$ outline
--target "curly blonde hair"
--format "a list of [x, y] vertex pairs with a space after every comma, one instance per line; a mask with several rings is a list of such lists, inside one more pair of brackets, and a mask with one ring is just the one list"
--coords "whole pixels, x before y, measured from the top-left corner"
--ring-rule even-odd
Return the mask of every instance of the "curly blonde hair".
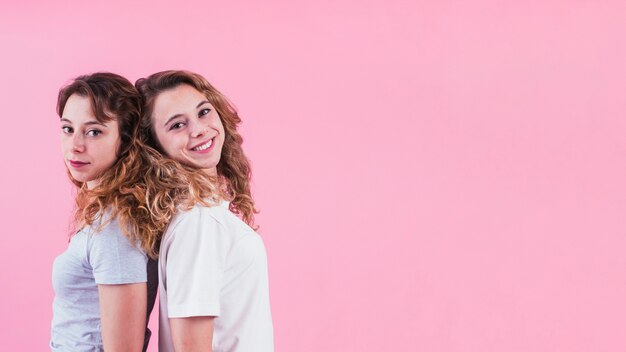
[[218, 179], [215, 188], [224, 190], [226, 199], [230, 200], [230, 210], [239, 215], [249, 225], [254, 228], [254, 214], [258, 213], [251, 195], [250, 186], [251, 171], [250, 164], [242, 148], [243, 139], [236, 129], [242, 121], [236, 110], [226, 97], [210, 84], [202, 75], [188, 71], [170, 70], [153, 74], [145, 78], [140, 79], [134, 84], [144, 98], [144, 103], [139, 134], [141, 139], [148, 145], [164, 153], [154, 132], [152, 121], [152, 117], [155, 101], [159, 94], [165, 91], [173, 89], [181, 85], [189, 85], [202, 93], [216, 110], [220, 118], [225, 131], [225, 138], [217, 168]]
[[[204, 173], [163, 157], [158, 151], [144, 144], [138, 136], [142, 102], [140, 95], [134, 86], [125, 78], [111, 73], [102, 72], [78, 77], [58, 92], [57, 113], [61, 117], [69, 97], [75, 94], [89, 98], [96, 119], [102, 123], [116, 119], [119, 125], [120, 143], [115, 164], [100, 176], [98, 185], [92, 189], [87, 188], [86, 182], [79, 182], [68, 173], [73, 183], [78, 187], [73, 225], [76, 230], [99, 223], [96, 229], [100, 229], [112, 219], [116, 219], [125, 235], [133, 243], [140, 243], [141, 248], [152, 258], [157, 259], [160, 240], [169, 222], [179, 208], [188, 209], [199, 203], [209, 205], [216, 203], [221, 196], [220, 190], [215, 187], [216, 179]], [[107, 211], [111, 213], [107, 220], [102, 218]]]

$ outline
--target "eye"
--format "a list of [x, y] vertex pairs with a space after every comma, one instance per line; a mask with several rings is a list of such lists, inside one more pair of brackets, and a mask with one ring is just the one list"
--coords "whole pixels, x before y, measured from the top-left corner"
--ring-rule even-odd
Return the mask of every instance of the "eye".
[[171, 125], [169, 129], [170, 131], [179, 129], [185, 126], [186, 125], [182, 122], [176, 122]]
[[92, 136], [94, 137], [99, 135], [103, 132], [97, 129], [90, 129], [92, 130], [88, 130], [86, 133], [87, 136]]
[[207, 108], [206, 109], [202, 109], [199, 113], [200, 118], [201, 117], [208, 114], [211, 110]]
[[62, 132], [66, 134], [69, 134], [73, 133], [73, 129], [71, 127], [67, 126], [62, 126]]

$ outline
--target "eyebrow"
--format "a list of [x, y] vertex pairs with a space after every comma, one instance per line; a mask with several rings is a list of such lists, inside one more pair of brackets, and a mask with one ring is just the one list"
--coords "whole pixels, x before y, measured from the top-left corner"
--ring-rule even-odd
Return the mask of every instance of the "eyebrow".
[[171, 117], [165, 122], [163, 126], [165, 127], [166, 126], [173, 120], [178, 117], [182, 116], [182, 114], [176, 114]]
[[[163, 126], [165, 127], [166, 126], [173, 120], [183, 115], [179, 113], [172, 116], [165, 122]], [[196, 107], [196, 109], [207, 103], [211, 103], [209, 101], [205, 100], [203, 101], [201, 101]]]
[[[90, 120], [92, 121], [85, 122], [84, 125], [99, 125], [105, 127], [107, 127], [107, 125], [100, 122], [96, 120]], [[68, 123], [72, 124], [72, 120], [71, 122], [70, 120], [65, 118], [61, 118], [60, 121], [64, 122], [68, 122]]]

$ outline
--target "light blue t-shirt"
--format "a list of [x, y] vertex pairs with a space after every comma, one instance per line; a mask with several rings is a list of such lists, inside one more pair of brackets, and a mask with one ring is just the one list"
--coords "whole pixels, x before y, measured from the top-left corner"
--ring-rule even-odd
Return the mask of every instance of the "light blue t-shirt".
[[55, 296], [53, 304], [53, 314], [50, 347], [52, 351], [103, 351], [100, 318], [98, 284], [123, 284], [147, 282], [146, 268], [147, 256], [139, 247], [134, 245], [125, 237], [116, 221], [112, 221], [97, 233], [89, 226], [73, 236], [66, 251], [54, 260], [52, 279]]

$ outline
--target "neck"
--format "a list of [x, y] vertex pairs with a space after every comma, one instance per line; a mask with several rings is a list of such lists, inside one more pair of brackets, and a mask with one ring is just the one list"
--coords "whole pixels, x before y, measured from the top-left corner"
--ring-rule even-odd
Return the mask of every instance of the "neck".
[[98, 186], [99, 182], [100, 183], [99, 179], [94, 180], [88, 181], [86, 182], [87, 186], [87, 189], [91, 190]]
[[204, 172], [210, 176], [217, 176], [217, 168], [215, 167], [207, 169], [203, 169]]

